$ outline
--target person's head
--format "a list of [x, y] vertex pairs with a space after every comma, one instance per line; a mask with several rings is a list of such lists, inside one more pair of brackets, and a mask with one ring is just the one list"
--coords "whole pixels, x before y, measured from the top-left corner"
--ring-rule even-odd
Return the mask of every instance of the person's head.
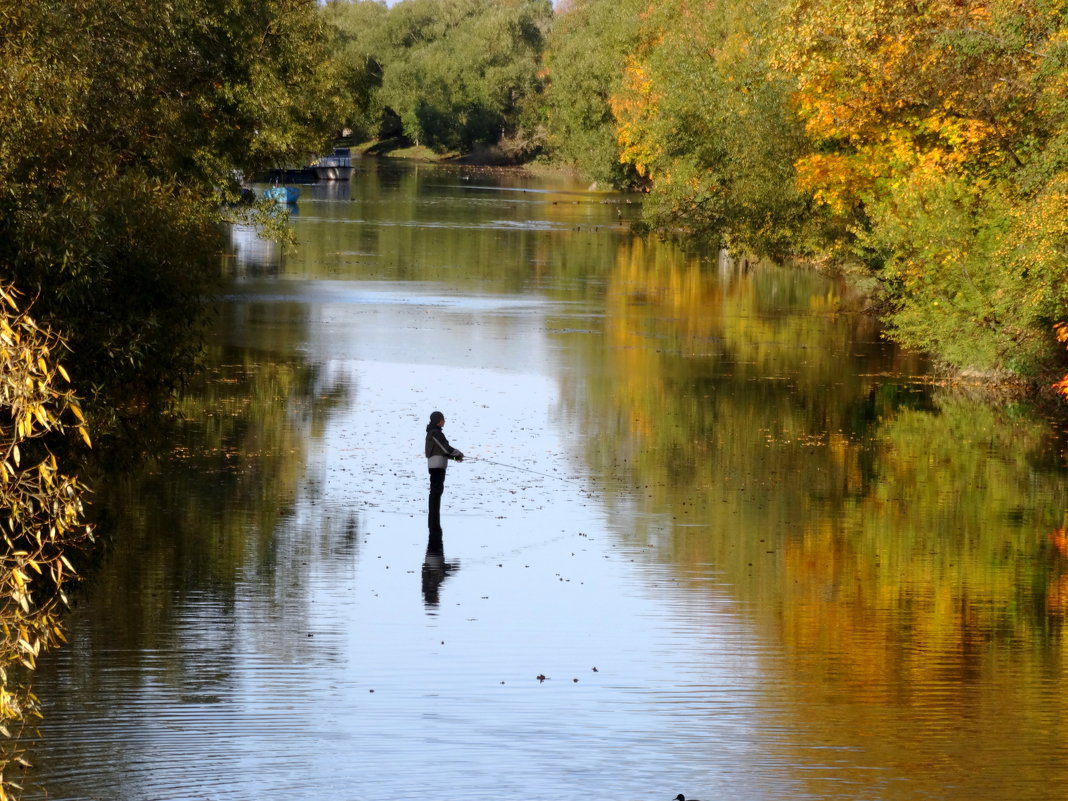
[[439, 411], [433, 411], [430, 416], [430, 423], [432, 426], [443, 427], [445, 422], [445, 418], [443, 413]]

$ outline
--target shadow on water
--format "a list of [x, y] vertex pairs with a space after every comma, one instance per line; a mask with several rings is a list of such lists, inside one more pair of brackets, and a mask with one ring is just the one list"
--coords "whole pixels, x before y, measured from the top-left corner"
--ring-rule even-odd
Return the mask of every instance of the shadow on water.
[[448, 576], [459, 570], [460, 564], [458, 560], [446, 561], [444, 552], [443, 535], [440, 529], [436, 531], [431, 530], [429, 534], [425, 558], [422, 567], [422, 593], [427, 611], [434, 614], [440, 603], [440, 586]]

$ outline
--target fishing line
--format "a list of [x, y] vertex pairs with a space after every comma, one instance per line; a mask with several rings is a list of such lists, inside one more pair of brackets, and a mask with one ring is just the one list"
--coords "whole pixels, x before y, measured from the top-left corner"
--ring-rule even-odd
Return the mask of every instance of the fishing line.
[[548, 474], [514, 465], [502, 463], [481, 457], [469, 457], [465, 456], [464, 461], [472, 461], [483, 462], [544, 477], [555, 479], [582, 486], [581, 482], [558, 475]]

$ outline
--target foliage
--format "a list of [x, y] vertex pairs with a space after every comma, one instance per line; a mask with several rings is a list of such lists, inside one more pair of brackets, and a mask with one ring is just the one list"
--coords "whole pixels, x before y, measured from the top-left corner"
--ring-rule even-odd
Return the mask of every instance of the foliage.
[[615, 187], [639, 186], [643, 181], [631, 163], [621, 161], [616, 122], [611, 103], [622, 87], [626, 58], [638, 45], [642, 10], [648, 5], [646, 0], [576, 0], [558, 8], [547, 42], [544, 60], [547, 85], [541, 104], [549, 133], [551, 154], [558, 160], [575, 165], [589, 179]]
[[217, 255], [222, 249], [219, 204], [236, 199], [235, 174], [249, 174], [318, 149], [335, 118], [332, 69], [325, 66], [326, 30], [312, 0], [195, 0], [181, 3], [87, 0], [65, 3], [0, 1], [0, 111], [6, 123], [0, 129], [0, 269], [24, 291], [36, 295], [36, 317], [63, 331], [75, 353], [90, 411], [101, 416], [97, 429], [111, 429], [101, 417], [113, 411], [116, 422], [136, 416], [175, 384], [197, 349], [191, 337], [201, 298], [217, 270]]
[[794, 187], [793, 165], [804, 145], [803, 131], [789, 109], [790, 84], [769, 67], [769, 42], [774, 41], [774, 23], [780, 2], [769, 0], [740, 6], [732, 3], [668, 0], [651, 5], [643, 17], [641, 45], [628, 57], [622, 89], [612, 98], [623, 159], [652, 180], [649, 217], [660, 229], [679, 226], [718, 238], [737, 252], [783, 255], [796, 246], [804, 221], [811, 217], [805, 199]]
[[[93, 541], [92, 528], [83, 521], [84, 486], [65, 463], [64, 453], [74, 437], [90, 444], [82, 411], [65, 371], [56, 358], [66, 345], [53, 331], [39, 327], [26, 312], [20, 311], [13, 289], [0, 287], [0, 528], [4, 541], [0, 553], [0, 618], [3, 636], [0, 640], [0, 735], [12, 736], [11, 724], [20, 725], [37, 712], [36, 698], [26, 688], [20, 688], [8, 669], [20, 664], [32, 670], [41, 651], [63, 639], [59, 618], [66, 601], [64, 590], [74, 577], [73, 552], [88, 547]], [[19, 756], [5, 748], [0, 757], [0, 798], [6, 797], [2, 767]]]
[[552, 13], [549, 0], [405, 0], [387, 9], [375, 2], [333, 3], [328, 17], [342, 33], [343, 48], [341, 58], [364, 76], [362, 86], [367, 89], [355, 116], [396, 115], [407, 138], [440, 152], [469, 151], [477, 145], [489, 145], [517, 135], [525, 117], [527, 101], [539, 90], [538, 68], [544, 37]]
[[891, 336], [910, 346], [926, 348], [952, 366], [1033, 374], [1050, 362], [1054, 349], [1048, 326], [1068, 312], [1066, 215], [1068, 211], [1065, 84], [1068, 79], [1068, 10], [1064, 3], [1026, 0], [983, 2], [932, 0], [902, 4], [865, 0], [845, 15], [835, 0], [793, 2], [779, 54], [780, 65], [797, 77], [797, 110], [813, 143], [798, 161], [799, 185], [854, 228], [859, 255], [875, 267], [891, 304]]
[[892, 310], [888, 316], [890, 336], [907, 345], [932, 351], [951, 365], [984, 369], [1009, 369], [1019, 373], [1032, 373], [1051, 357], [1052, 346], [1044, 319], [1050, 308], [1035, 301], [1035, 281], [1004, 250], [1021, 245], [1013, 236], [1011, 200], [992, 187], [982, 193], [960, 178], [944, 178], [924, 187], [914, 180], [905, 181], [887, 199], [869, 205], [870, 231], [859, 235], [860, 245], [888, 251], [880, 275], [887, 284]]
[[352, 137], [359, 139], [371, 139], [379, 134], [383, 112], [379, 90], [382, 83], [382, 55], [390, 50], [379, 35], [385, 28], [388, 9], [384, 2], [337, 0], [330, 0], [323, 9], [324, 18], [334, 34], [335, 46], [332, 58], [336, 65], [340, 83], [347, 88], [350, 101], [341, 111], [343, 124], [352, 129]]
[[[1060, 360], [1050, 327], [1068, 315], [1068, 5], [1060, 0], [921, 0], [901, 4], [879, 0], [764, 0], [743, 5], [724, 1], [654, 0], [618, 8], [600, 0], [578, 0], [554, 25], [548, 59], [547, 117], [556, 152], [589, 170], [612, 152], [649, 182], [647, 217], [654, 227], [714, 237], [735, 251], [851, 262], [879, 281], [888, 314], [888, 335], [955, 368], [1037, 376]], [[604, 144], [609, 130], [617, 137], [614, 152]]]
[[957, 170], [980, 176], [1001, 173], [1019, 158], [1019, 140], [1025, 137], [1034, 102], [1033, 89], [1028, 88], [1037, 60], [1030, 54], [1033, 37], [1027, 30], [1009, 31], [1025, 19], [997, 19], [988, 3], [935, 0], [900, 4], [865, 0], [847, 15], [834, 0], [793, 2], [789, 32], [780, 50], [781, 65], [798, 77], [798, 110], [817, 149], [799, 161], [801, 183], [837, 211], [851, 209], [914, 170], [937, 175]]

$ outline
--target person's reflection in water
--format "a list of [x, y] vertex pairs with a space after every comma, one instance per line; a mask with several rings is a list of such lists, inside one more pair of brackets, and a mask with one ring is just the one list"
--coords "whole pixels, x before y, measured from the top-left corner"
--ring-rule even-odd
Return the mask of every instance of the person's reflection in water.
[[422, 570], [422, 591], [425, 605], [429, 611], [437, 608], [440, 599], [439, 592], [440, 585], [449, 574], [459, 569], [459, 561], [445, 562], [443, 540], [441, 529], [431, 530], [429, 534], [426, 554]]

